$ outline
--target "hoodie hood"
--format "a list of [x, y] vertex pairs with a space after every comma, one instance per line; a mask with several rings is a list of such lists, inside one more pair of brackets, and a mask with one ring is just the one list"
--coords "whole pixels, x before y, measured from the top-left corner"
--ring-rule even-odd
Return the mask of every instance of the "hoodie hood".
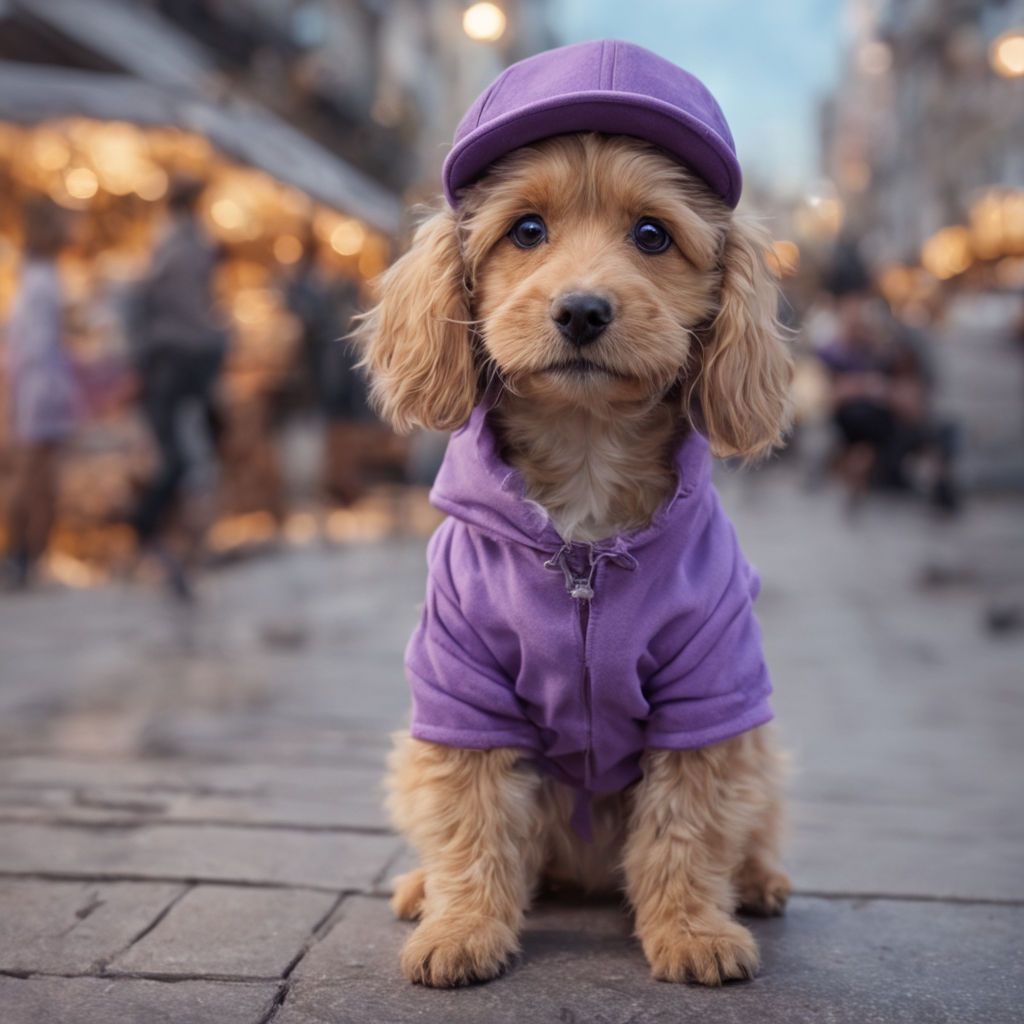
[[[486, 400], [475, 408], [466, 424], [452, 434], [443, 462], [430, 495], [431, 503], [441, 511], [493, 537], [550, 554], [559, 550], [565, 543], [542, 508], [525, 497], [525, 482], [521, 474], [502, 459], [497, 438], [489, 422], [493, 402]], [[594, 550], [636, 551], [656, 538], [689, 504], [698, 504], [711, 485], [711, 459], [707, 439], [692, 429], [681, 442], [674, 457], [677, 480], [675, 489], [645, 528], [595, 543]]]

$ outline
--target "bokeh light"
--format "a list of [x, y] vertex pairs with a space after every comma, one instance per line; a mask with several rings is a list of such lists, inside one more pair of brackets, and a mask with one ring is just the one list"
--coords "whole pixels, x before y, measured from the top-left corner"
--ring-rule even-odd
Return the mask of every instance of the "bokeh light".
[[995, 40], [990, 49], [990, 59], [992, 66], [997, 73], [1005, 77], [1014, 78], [1024, 76], [1024, 29], [1017, 28], [1004, 33]]
[[507, 21], [504, 11], [496, 4], [489, 2], [481, 2], [474, 4], [466, 9], [463, 15], [463, 28], [467, 36], [475, 41], [492, 42], [501, 38], [505, 32]]

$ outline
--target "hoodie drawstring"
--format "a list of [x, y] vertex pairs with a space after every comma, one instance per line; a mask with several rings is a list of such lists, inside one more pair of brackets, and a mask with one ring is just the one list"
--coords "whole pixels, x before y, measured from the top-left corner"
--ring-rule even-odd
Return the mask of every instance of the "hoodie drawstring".
[[570, 563], [570, 555], [574, 547], [573, 543], [564, 543], [558, 551], [543, 564], [545, 568], [554, 571], [562, 571], [565, 582], [566, 590], [573, 599], [590, 601], [594, 596], [593, 582], [597, 566], [602, 559], [608, 559], [631, 571], [636, 569], [638, 564], [636, 560], [618, 541], [613, 548], [599, 550], [592, 544], [587, 544], [588, 559], [584, 575], [578, 575], [574, 572]]

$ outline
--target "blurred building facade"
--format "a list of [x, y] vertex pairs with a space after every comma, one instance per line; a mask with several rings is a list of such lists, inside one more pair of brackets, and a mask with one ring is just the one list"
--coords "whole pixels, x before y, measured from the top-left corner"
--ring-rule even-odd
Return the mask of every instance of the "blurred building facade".
[[[851, 0], [848, 6], [851, 39], [837, 89], [824, 105], [821, 124], [823, 171], [835, 187], [849, 230], [861, 237], [864, 254], [875, 267], [924, 265], [938, 279], [955, 278], [975, 261], [1024, 256], [1024, 80], [995, 67], [994, 48], [1003, 34], [1024, 30], [1024, 4], [1017, 0]], [[1017, 268], [1007, 265], [1008, 276]]]
[[555, 43], [543, 0], [506, 0], [498, 10], [503, 22], [497, 39], [472, 39], [462, 25], [469, 3], [453, 0], [241, 0], [229, 5], [208, 0], [151, 0], [163, 16], [217, 54], [222, 69], [234, 79], [244, 81], [263, 102], [383, 184], [396, 190], [433, 183], [453, 125], [474, 96], [503, 66]]

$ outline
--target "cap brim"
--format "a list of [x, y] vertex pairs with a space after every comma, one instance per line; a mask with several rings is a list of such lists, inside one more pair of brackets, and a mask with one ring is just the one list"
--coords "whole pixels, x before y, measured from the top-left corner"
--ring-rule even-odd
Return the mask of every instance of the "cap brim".
[[446, 158], [443, 169], [444, 193], [452, 206], [457, 205], [459, 190], [476, 181], [492, 163], [516, 149], [552, 136], [587, 131], [635, 137], [653, 144], [691, 168], [732, 209], [738, 204], [742, 186], [740, 167], [729, 146], [710, 126], [669, 104], [645, 95], [625, 93], [583, 92], [539, 101], [509, 113], [478, 127], [457, 142]]

